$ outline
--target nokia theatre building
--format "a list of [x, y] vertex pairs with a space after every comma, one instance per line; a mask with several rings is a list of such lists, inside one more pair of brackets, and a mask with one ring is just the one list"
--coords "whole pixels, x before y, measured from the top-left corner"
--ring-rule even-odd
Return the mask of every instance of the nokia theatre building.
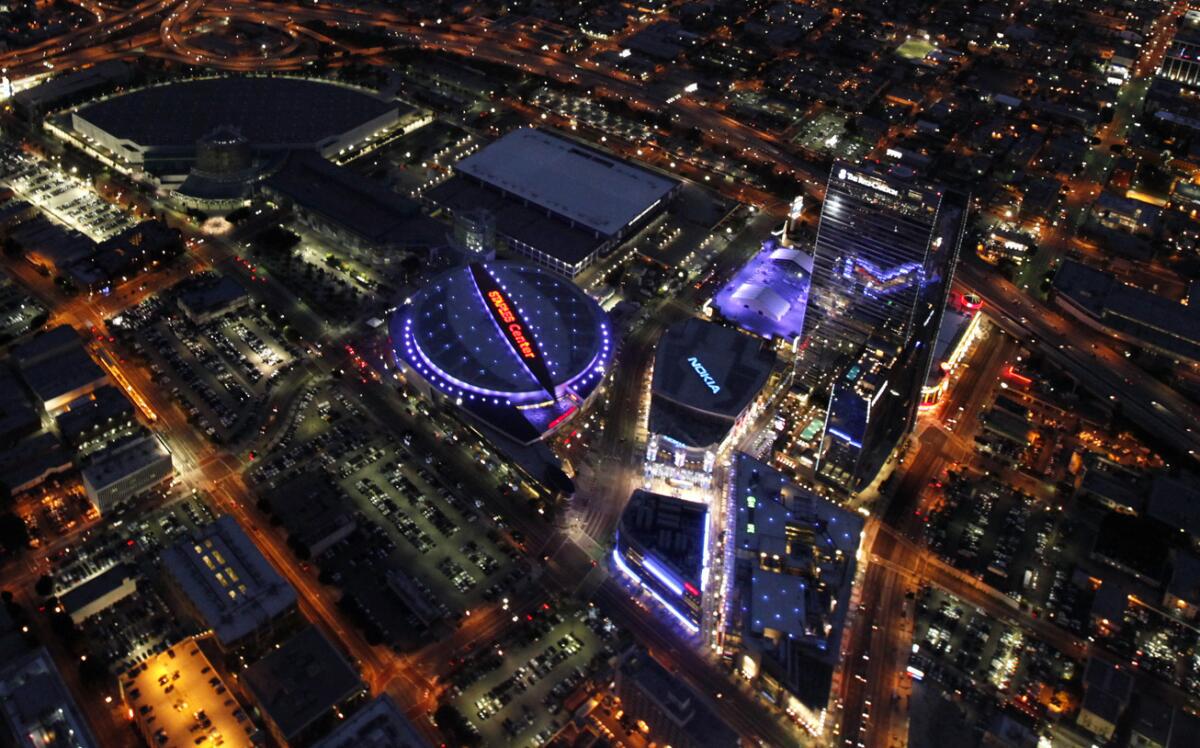
[[775, 396], [791, 384], [791, 366], [777, 356], [770, 342], [723, 325], [693, 318], [666, 329], [658, 344], [654, 364], [645, 469], [646, 489], [686, 495], [689, 490], [707, 491], [713, 484], [713, 472]]

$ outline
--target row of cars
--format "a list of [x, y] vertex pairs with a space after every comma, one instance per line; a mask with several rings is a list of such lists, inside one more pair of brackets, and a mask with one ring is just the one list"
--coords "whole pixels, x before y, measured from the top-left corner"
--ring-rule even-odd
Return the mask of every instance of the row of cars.
[[104, 201], [86, 184], [80, 180], [14, 149], [3, 149], [0, 153], [0, 173], [16, 191], [31, 203], [43, 209], [68, 226], [81, 232], [94, 241], [103, 241], [134, 225], [136, 221], [117, 207]]

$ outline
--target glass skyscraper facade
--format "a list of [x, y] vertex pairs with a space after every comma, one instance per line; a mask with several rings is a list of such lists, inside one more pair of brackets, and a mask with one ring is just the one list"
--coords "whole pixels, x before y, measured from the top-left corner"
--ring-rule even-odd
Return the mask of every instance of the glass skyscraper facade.
[[805, 332], [806, 341], [802, 377], [817, 392], [829, 394], [829, 411], [817, 474], [848, 489], [858, 489], [871, 480], [897, 442], [912, 425], [956, 266], [968, 205], [967, 195], [902, 179], [883, 171], [837, 162], [832, 169], [818, 227]]

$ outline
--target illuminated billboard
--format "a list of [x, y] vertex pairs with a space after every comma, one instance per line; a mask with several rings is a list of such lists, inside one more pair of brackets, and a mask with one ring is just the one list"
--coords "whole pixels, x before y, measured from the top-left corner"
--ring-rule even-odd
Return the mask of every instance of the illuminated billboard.
[[469, 267], [475, 283], [486, 302], [486, 306], [502, 335], [519, 359], [550, 396], [554, 396], [554, 382], [531, 329], [521, 317], [515, 304], [511, 302], [497, 281], [481, 264], [472, 263]]

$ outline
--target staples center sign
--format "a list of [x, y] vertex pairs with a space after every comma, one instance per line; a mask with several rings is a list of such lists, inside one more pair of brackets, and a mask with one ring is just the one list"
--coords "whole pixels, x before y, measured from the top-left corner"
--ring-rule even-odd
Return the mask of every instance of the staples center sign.
[[479, 292], [487, 308], [505, 340], [524, 365], [526, 369], [544, 390], [553, 397], [555, 389], [553, 379], [528, 325], [501, 286], [482, 264], [474, 263], [469, 266]]
[[517, 321], [507, 301], [498, 290], [493, 290], [488, 293], [487, 297], [493, 308], [496, 315], [500, 318], [501, 322], [507, 325], [506, 330], [513, 345], [523, 358], [530, 359], [538, 358], [532, 343], [526, 336], [523, 326]]

